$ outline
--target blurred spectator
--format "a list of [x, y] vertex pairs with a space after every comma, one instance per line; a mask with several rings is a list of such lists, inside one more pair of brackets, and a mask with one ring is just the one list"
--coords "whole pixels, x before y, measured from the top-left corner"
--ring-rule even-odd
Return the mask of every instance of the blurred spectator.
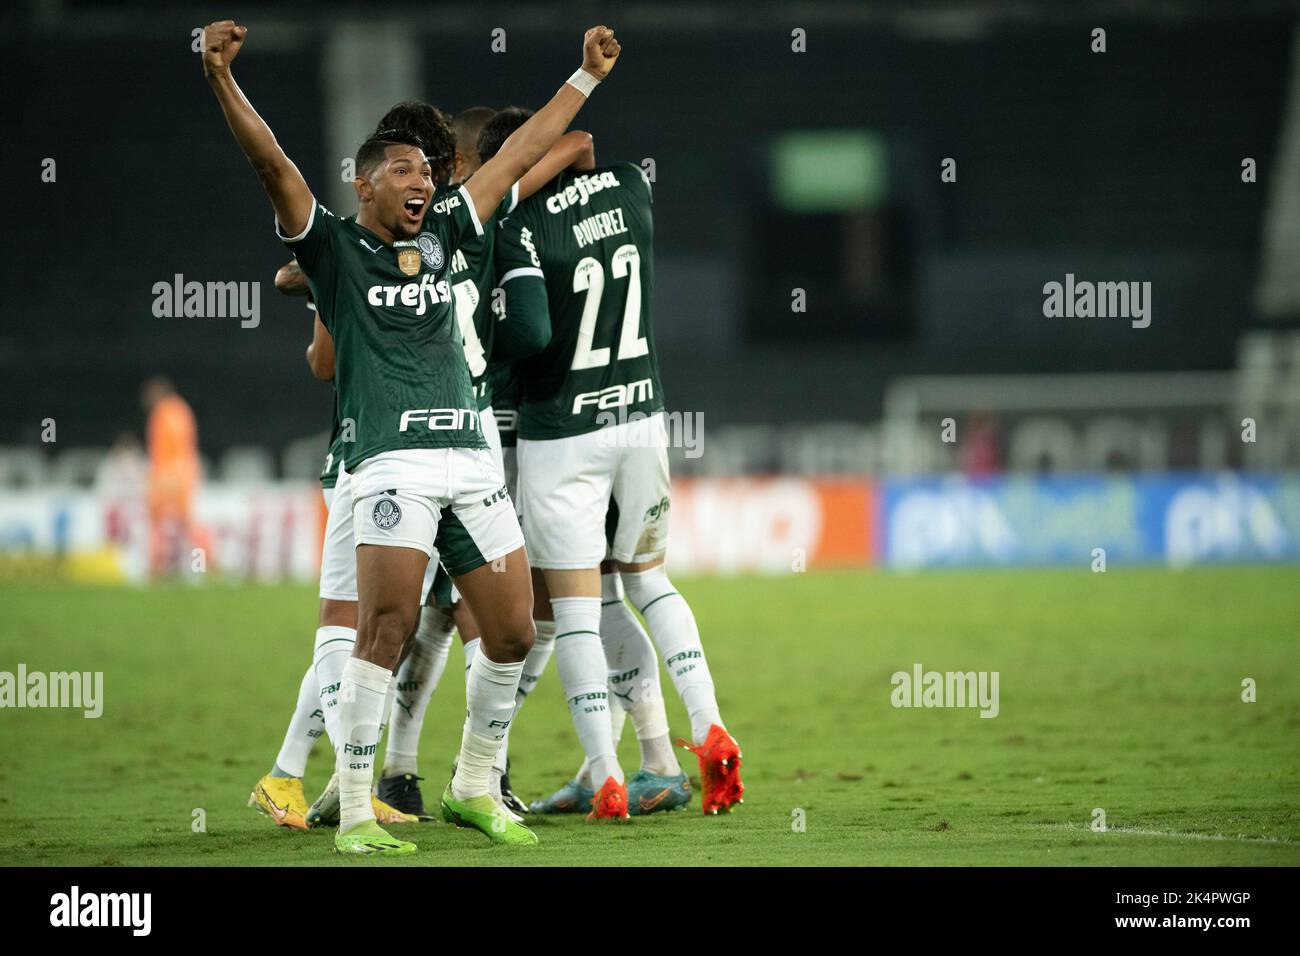
[[162, 376], [145, 381], [140, 396], [147, 416], [146, 430], [149, 462], [148, 501], [150, 532], [149, 565], [151, 576], [167, 575], [177, 571], [183, 542], [205, 552], [204, 565], [211, 559], [210, 535], [194, 518], [192, 506], [201, 478], [196, 425], [191, 409], [169, 380]]
[[983, 477], [998, 474], [1003, 470], [1003, 464], [998, 423], [995, 415], [988, 412], [976, 412], [969, 417], [964, 430], [964, 438], [959, 447], [960, 468], [968, 477]]

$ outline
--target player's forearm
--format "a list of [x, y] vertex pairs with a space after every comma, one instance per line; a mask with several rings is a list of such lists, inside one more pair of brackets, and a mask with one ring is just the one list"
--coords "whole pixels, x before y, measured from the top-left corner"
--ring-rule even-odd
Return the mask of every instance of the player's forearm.
[[271, 130], [241, 91], [230, 72], [226, 70], [208, 72], [207, 77], [229, 127], [272, 202], [277, 219], [287, 235], [296, 235], [306, 226], [311, 210], [313, 199], [299, 170], [283, 151]]
[[560, 137], [585, 102], [586, 96], [567, 81], [551, 100], [508, 138], [494, 157], [483, 165], [466, 184], [480, 221], [491, 215], [512, 184], [520, 180], [547, 152]]
[[281, 267], [276, 273], [274, 282], [276, 290], [285, 295], [297, 296], [310, 295], [310, 289], [307, 278], [296, 259]]
[[216, 72], [209, 72], [207, 76], [208, 82], [216, 97], [231, 131], [250, 163], [259, 176], [274, 176], [291, 163], [278, 143], [269, 127], [252, 106], [228, 70]]
[[545, 284], [543, 279], [533, 274], [505, 281], [502, 287], [505, 295], [505, 314], [496, 329], [496, 339], [492, 354], [493, 360], [509, 361], [525, 357], [541, 351], [548, 345], [551, 337], [551, 326]]
[[586, 101], [586, 96], [567, 81], [544, 107], [540, 109], [505, 141], [496, 157], [509, 165], [513, 175], [511, 182], [520, 178], [546, 155], [547, 151], [557, 142]]
[[535, 193], [565, 169], [573, 168], [585, 170], [594, 167], [594, 148], [592, 135], [586, 131], [575, 130], [564, 133], [546, 153], [519, 181], [519, 199], [524, 199]]
[[596, 166], [596, 157], [593, 137], [585, 132], [581, 135], [585, 138], [579, 141], [580, 148], [568, 168], [578, 171], [590, 171]]
[[332, 381], [335, 376], [335, 352], [332, 337], [317, 313], [313, 325], [313, 339], [306, 352], [307, 361], [314, 376], [323, 381]]

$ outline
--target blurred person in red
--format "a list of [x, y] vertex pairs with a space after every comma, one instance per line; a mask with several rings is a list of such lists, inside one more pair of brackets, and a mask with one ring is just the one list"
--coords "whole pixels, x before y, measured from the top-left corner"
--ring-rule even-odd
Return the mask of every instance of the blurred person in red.
[[149, 568], [151, 577], [167, 575], [177, 570], [182, 540], [204, 551], [206, 563], [211, 560], [210, 535], [195, 519], [193, 513], [193, 501], [201, 479], [196, 425], [192, 409], [177, 392], [171, 381], [163, 377], [153, 377], [142, 385], [141, 398], [147, 417], [146, 436], [149, 465], [148, 485], [149, 547]]
[[969, 477], [986, 477], [1001, 473], [1003, 466], [998, 421], [992, 412], [975, 412], [969, 417], [965, 430], [965, 440], [961, 443], [959, 454], [961, 471]]

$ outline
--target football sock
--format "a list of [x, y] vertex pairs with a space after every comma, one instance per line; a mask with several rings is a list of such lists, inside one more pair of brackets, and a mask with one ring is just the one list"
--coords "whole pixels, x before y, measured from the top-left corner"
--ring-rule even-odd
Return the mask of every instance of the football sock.
[[640, 746], [642, 768], [652, 773], [663, 775], [676, 775], [681, 771], [669, 739], [669, 729], [660, 685], [659, 664], [654, 646], [635, 615], [624, 601], [623, 588], [618, 573], [602, 574], [602, 608], [600, 630], [608, 668], [609, 691], [631, 720]]
[[473, 655], [467, 684], [467, 714], [457, 766], [451, 785], [453, 797], [464, 799], [488, 793], [491, 766], [510, 722], [523, 662], [505, 663], [494, 662], [481, 650]]
[[[555, 625], [553, 621], [542, 621], [534, 620], [535, 638], [533, 646], [525, 658], [516, 697], [514, 715], [516, 716], [526, 699], [535, 687], [553, 652], [555, 641]], [[514, 727], [514, 716], [511, 725], [502, 741], [499, 752], [493, 763], [493, 769], [498, 775], [505, 772], [507, 768], [510, 729]]]
[[646, 571], [621, 574], [628, 596], [643, 617], [689, 715], [694, 743], [703, 743], [711, 724], [723, 726], [716, 699], [714, 686], [703, 651], [695, 618], [687, 602], [673, 587], [663, 566], [659, 565]]
[[343, 670], [352, 653], [356, 637], [356, 629], [337, 626], [326, 626], [317, 629], [313, 661], [313, 667], [319, 688], [319, 701], [327, 735], [335, 752], [341, 746], [342, 740], [339, 718], [339, 691]]
[[295, 708], [271, 773], [272, 777], [304, 777], [309, 754], [316, 741], [325, 730], [319, 698], [319, 687], [313, 667], [309, 666], [303, 676]]
[[480, 643], [480, 638], [475, 638], [463, 644], [465, 664], [465, 675], [468, 688], [468, 685], [470, 672], [473, 661], [478, 651]]
[[601, 601], [596, 597], [562, 597], [551, 599], [556, 632], [555, 655], [558, 671], [575, 728], [591, 770], [591, 776], [603, 783], [610, 776], [621, 782], [624, 778], [617, 760], [610, 728], [606, 662], [600, 637]]
[[361, 822], [374, 819], [371, 801], [374, 762], [383, 708], [392, 674], [388, 669], [353, 656], [344, 665], [339, 694], [341, 741], [336, 758], [340, 803], [340, 833]]
[[387, 777], [418, 773], [418, 745], [425, 713], [447, 663], [454, 627], [451, 616], [436, 607], [423, 607], [410, 653], [398, 668], [393, 684], [395, 691], [394, 708], [389, 726], [383, 775]]
[[[618, 748], [626, 718], [626, 711], [616, 702], [609, 708], [611, 735], [615, 754]], [[593, 789], [589, 761], [585, 759], [574, 778], [583, 786]], [[604, 777], [599, 781], [603, 783]]]

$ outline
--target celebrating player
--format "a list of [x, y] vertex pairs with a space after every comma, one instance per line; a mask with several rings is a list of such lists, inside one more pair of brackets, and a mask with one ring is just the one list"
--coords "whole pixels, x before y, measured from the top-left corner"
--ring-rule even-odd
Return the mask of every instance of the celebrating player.
[[[699, 757], [704, 813], [728, 810], [742, 799], [739, 748], [722, 723], [693, 613], [665, 572], [670, 491], [662, 397], [652, 328], [653, 228], [651, 185], [638, 166], [616, 163], [576, 175], [561, 175], [505, 220], [497, 242], [497, 259], [508, 301], [544, 281], [550, 319], [550, 341], [540, 353], [516, 366], [522, 385], [518, 424], [520, 507], [533, 561], [543, 572], [555, 617], [557, 666], [594, 786], [593, 817], [623, 815], [629, 797], [615, 753], [607, 703], [606, 658], [601, 652], [602, 602], [621, 603], [624, 591], [607, 578], [602, 600], [601, 560], [612, 557], [628, 597], [643, 616], [692, 722], [693, 752]], [[660, 789], [677, 765], [651, 753], [661, 772], [651, 786]], [[652, 736], [666, 740], [667, 725], [637, 727], [639, 741]], [[658, 672], [653, 657], [638, 673]], [[636, 700], [629, 711], [638, 722]], [[651, 722], [648, 707], [639, 718]]]
[[469, 675], [468, 710], [455, 777], [441, 798], [444, 819], [481, 830], [497, 843], [536, 843], [533, 832], [510, 819], [488, 793], [488, 774], [513, 706], [523, 658], [532, 644], [530, 573], [517, 520], [483, 436], [445, 275], [448, 257], [490, 217], [498, 216], [510, 188], [550, 147], [621, 52], [612, 31], [598, 26], [585, 34], [583, 66], [455, 195], [434, 205], [431, 170], [420, 145], [409, 137], [371, 138], [359, 150], [356, 164], [357, 218], [341, 220], [319, 206], [300, 173], [234, 82], [229, 66], [246, 39], [246, 28], [222, 20], [204, 30], [204, 69], [228, 123], [272, 201], [279, 233], [305, 270], [334, 342], [340, 421], [355, 424], [356, 438], [343, 457], [352, 477], [359, 602], [357, 643], [343, 673], [339, 697], [343, 744], [338, 754], [341, 819], [334, 846], [342, 853], [405, 854], [416, 846], [391, 837], [375, 823], [369, 800], [382, 704], [403, 644], [415, 625], [424, 570], [436, 542], [442, 562], [475, 611], [483, 638]]

